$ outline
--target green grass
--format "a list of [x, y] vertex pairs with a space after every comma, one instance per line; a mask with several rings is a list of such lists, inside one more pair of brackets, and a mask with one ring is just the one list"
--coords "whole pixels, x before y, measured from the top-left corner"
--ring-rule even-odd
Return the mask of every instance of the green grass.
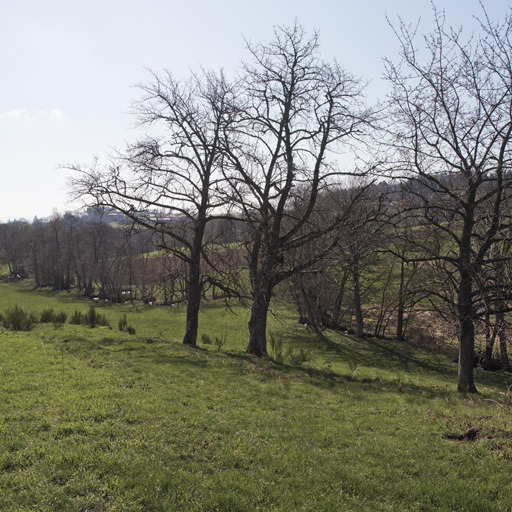
[[[98, 305], [114, 328], [40, 325], [30, 332], [0, 332], [0, 510], [13, 511], [216, 511], [402, 511], [507, 511], [512, 506], [512, 400], [506, 386], [512, 376], [502, 373], [476, 373], [480, 395], [464, 397], [455, 393], [456, 369], [452, 353], [391, 342], [353, 339], [338, 333], [310, 331], [297, 323], [291, 310], [281, 304], [268, 328], [288, 346], [311, 348], [312, 361], [299, 367], [259, 360], [245, 354], [248, 312], [239, 306], [227, 313], [222, 304], [210, 303], [202, 309], [200, 330], [211, 337], [227, 335], [227, 344], [218, 352], [215, 346], [193, 349], [178, 344], [183, 333], [184, 309], [152, 307]], [[0, 285], [0, 312], [14, 304], [38, 312], [49, 307], [72, 314], [77, 308], [87, 312], [90, 303], [69, 295], [35, 290], [24, 284]], [[134, 337], [115, 328], [124, 314], [137, 331]], [[470, 427], [479, 429], [474, 441], [463, 437]]]

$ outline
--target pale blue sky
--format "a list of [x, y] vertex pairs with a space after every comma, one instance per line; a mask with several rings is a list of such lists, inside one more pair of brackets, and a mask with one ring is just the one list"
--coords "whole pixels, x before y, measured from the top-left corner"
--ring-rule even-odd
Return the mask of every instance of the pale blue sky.
[[[185, 78], [199, 67], [234, 70], [246, 56], [244, 38], [254, 41], [271, 39], [274, 24], [290, 25], [296, 17], [310, 33], [315, 29], [320, 31], [322, 56], [327, 60], [335, 57], [347, 70], [372, 82], [370, 92], [374, 98], [385, 94], [385, 84], [381, 83], [382, 57], [396, 57], [397, 47], [395, 38], [386, 21], [386, 14], [394, 21], [399, 14], [405, 22], [415, 22], [422, 15], [422, 28], [427, 31], [433, 18], [430, 0], [337, 0], [263, 0], [250, 2], [242, 0], [193, 1], [159, 0], [0, 0], [0, 173], [1, 179], [0, 220], [50, 216], [55, 209], [61, 212], [67, 209], [65, 183], [68, 175], [58, 164], [91, 162], [94, 156], [102, 156], [138, 135], [131, 127], [132, 119], [127, 113], [130, 103], [138, 94], [133, 84], [149, 80], [148, 68], [158, 71], [169, 69], [178, 78]], [[445, 10], [449, 24], [471, 30], [473, 24], [471, 14], [481, 14], [478, 0], [446, 0], [435, 4]], [[508, 9], [506, 0], [489, 0], [483, 3], [493, 19], [500, 19]]]

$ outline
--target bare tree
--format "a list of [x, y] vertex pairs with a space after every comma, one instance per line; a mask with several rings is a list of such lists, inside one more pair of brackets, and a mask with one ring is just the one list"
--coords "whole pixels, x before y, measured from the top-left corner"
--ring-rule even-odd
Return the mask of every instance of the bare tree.
[[9, 274], [12, 276], [23, 276], [26, 270], [25, 268], [27, 248], [30, 247], [28, 243], [30, 226], [26, 221], [15, 221], [0, 225], [0, 261], [8, 267]]
[[406, 337], [406, 332], [409, 321], [414, 315], [417, 303], [424, 299], [426, 295], [423, 288], [421, 266], [416, 262], [407, 263], [409, 259], [414, 258], [415, 244], [410, 241], [414, 239], [414, 232], [409, 224], [410, 219], [405, 219], [387, 226], [388, 234], [390, 241], [383, 250], [387, 257], [391, 258], [390, 267], [390, 272], [394, 272], [393, 268], [395, 264], [399, 264], [398, 278], [393, 284], [394, 293], [392, 295], [392, 309], [396, 314], [396, 338], [402, 342]]
[[490, 259], [482, 269], [477, 279], [476, 288], [480, 309], [483, 313], [486, 343], [484, 364], [486, 369], [496, 369], [496, 363], [493, 357], [494, 344], [497, 337], [499, 342], [500, 356], [500, 368], [509, 372], [511, 368], [508, 355], [506, 334], [510, 324], [504, 315], [512, 309], [512, 296], [510, 292], [512, 285], [512, 263], [511, 258], [512, 238], [506, 239], [500, 238], [490, 249]]
[[[331, 190], [320, 199], [327, 211], [336, 214], [343, 222], [335, 230], [302, 246], [293, 252], [296, 262], [306, 261], [321, 250], [330, 246], [333, 240], [337, 242], [326, 258], [307, 269], [304, 273], [293, 276], [287, 288], [293, 301], [298, 308], [303, 321], [313, 325], [352, 329], [352, 319], [355, 318], [355, 331], [358, 336], [364, 336], [364, 301], [373, 291], [374, 271], [382, 239], [379, 220], [381, 207], [380, 194], [377, 188], [366, 184], [352, 183], [347, 189]], [[329, 222], [328, 217], [323, 223]]]
[[453, 297], [442, 289], [430, 288], [430, 295], [445, 301], [455, 314], [459, 325], [459, 369], [457, 389], [461, 392], [476, 392], [473, 375], [475, 321], [479, 313], [478, 293], [475, 287], [477, 276], [492, 257], [490, 249], [500, 238], [508, 236], [509, 208], [505, 208], [511, 191], [512, 93], [512, 18], [509, 14], [502, 24], [493, 23], [484, 15], [479, 36], [464, 39], [462, 30], [447, 29], [443, 14], [434, 9], [435, 30], [423, 39], [424, 46], [420, 47], [414, 30], [400, 22], [395, 30], [401, 47], [399, 63], [386, 60], [386, 76], [391, 85], [389, 120], [390, 144], [394, 152], [394, 176], [402, 181], [410, 197], [399, 213], [414, 216], [418, 226], [415, 250], [419, 259], [438, 265], [454, 293]]
[[72, 185], [76, 193], [89, 199], [89, 205], [109, 207], [121, 212], [135, 223], [153, 231], [157, 237], [157, 243], [187, 264], [187, 310], [186, 331], [183, 342], [192, 345], [196, 344], [198, 317], [203, 279], [201, 272], [201, 260], [210, 241], [205, 238], [206, 225], [224, 205], [219, 193], [222, 186], [220, 168], [222, 162], [221, 139], [229, 130], [234, 91], [222, 74], [204, 72], [185, 83], [178, 82], [168, 72], [162, 78], [154, 73], [152, 82], [139, 86], [145, 96], [133, 106], [141, 127], [154, 129], [136, 143], [130, 146], [117, 164], [103, 170], [74, 166], [79, 173]]
[[244, 66], [243, 96], [239, 98], [239, 108], [236, 126], [237, 138], [225, 138], [225, 149], [229, 164], [225, 172], [231, 186], [230, 198], [248, 225], [247, 255], [252, 299], [248, 352], [260, 356], [267, 356], [266, 332], [267, 316], [275, 287], [290, 276], [309, 267], [325, 254], [325, 249], [316, 251], [301, 261], [292, 261], [288, 256], [290, 252], [332, 230], [340, 221], [336, 214], [314, 215], [321, 191], [340, 174], [332, 159], [334, 148], [340, 149], [340, 142], [355, 140], [370, 116], [362, 101], [362, 82], [343, 70], [336, 62], [327, 63], [321, 60], [318, 53], [319, 42], [317, 33], [308, 39], [302, 26], [297, 23], [290, 27], [276, 27], [273, 41], [260, 44], [247, 44], [253, 61]]

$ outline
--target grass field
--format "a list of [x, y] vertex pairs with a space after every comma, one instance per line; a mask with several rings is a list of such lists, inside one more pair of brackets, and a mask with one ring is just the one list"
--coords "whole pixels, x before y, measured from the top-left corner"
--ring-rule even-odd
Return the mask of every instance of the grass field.
[[[11, 511], [301, 511], [512, 511], [512, 397], [507, 386], [512, 382], [512, 374], [477, 372], [476, 380], [480, 395], [463, 397], [455, 392], [456, 372], [454, 352], [372, 339], [356, 340], [340, 333], [311, 331], [297, 323], [292, 311], [281, 304], [268, 329], [287, 346], [311, 349], [311, 360], [301, 365], [279, 364], [245, 355], [248, 312], [236, 305], [231, 313], [220, 303], [205, 304], [200, 319], [200, 331], [213, 337], [226, 335], [227, 341], [220, 351], [213, 344], [196, 349], [182, 346], [184, 309], [98, 304], [113, 328], [44, 324], [29, 332], [0, 332], [0, 510]], [[72, 314], [77, 309], [85, 312], [91, 303], [70, 294], [33, 290], [27, 283], [0, 284], [0, 312], [15, 304], [38, 312], [49, 307]], [[119, 332], [116, 325], [124, 313], [137, 334]]]

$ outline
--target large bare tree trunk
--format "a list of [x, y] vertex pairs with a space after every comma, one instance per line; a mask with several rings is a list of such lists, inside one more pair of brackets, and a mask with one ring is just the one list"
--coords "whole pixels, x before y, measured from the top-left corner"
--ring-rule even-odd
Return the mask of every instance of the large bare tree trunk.
[[206, 224], [204, 211], [200, 211], [199, 215], [200, 217], [195, 226], [193, 243], [191, 248], [190, 259], [188, 263], [188, 279], [187, 286], [188, 300], [187, 307], [186, 330], [183, 343], [189, 345], [196, 346], [197, 342], [198, 324], [198, 318], [201, 301], [202, 286], [201, 279], [201, 250]]
[[458, 308], [459, 322], [459, 355], [458, 378], [457, 391], [464, 393], [476, 393], [477, 391], [474, 381], [473, 371], [474, 357], [474, 315], [472, 303], [472, 293], [471, 279], [468, 272], [463, 269], [461, 276], [459, 292], [459, 304]]
[[265, 293], [258, 292], [254, 298], [251, 309], [251, 316], [249, 322], [249, 331], [250, 335], [249, 340], [249, 344], [247, 350], [248, 353], [261, 357], [267, 357], [267, 341], [266, 337], [267, 317], [269, 306], [269, 300]]
[[188, 298], [186, 320], [186, 330], [183, 341], [184, 344], [194, 346], [197, 344], [198, 322], [198, 318], [201, 301], [201, 289], [199, 265], [197, 264], [189, 266], [189, 277], [187, 289], [188, 294]]

